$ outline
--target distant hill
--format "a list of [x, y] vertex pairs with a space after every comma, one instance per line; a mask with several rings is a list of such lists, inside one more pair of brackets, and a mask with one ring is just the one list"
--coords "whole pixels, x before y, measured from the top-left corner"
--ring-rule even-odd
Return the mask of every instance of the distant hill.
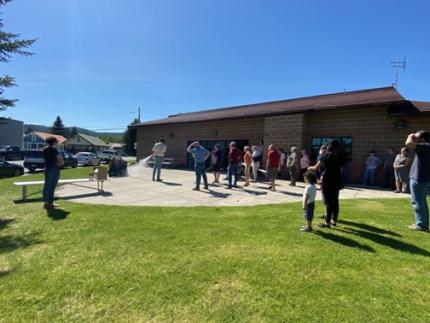
[[[80, 133], [84, 134], [98, 137], [107, 142], [109, 142], [122, 143], [123, 133], [111, 132], [97, 132], [83, 128], [79, 127], [76, 127], [77, 131]], [[24, 132], [27, 133], [32, 131], [45, 132], [50, 132], [51, 128], [47, 126], [35, 124], [25, 124], [24, 127]], [[66, 129], [70, 130], [73, 128], [71, 127], [65, 127]]]

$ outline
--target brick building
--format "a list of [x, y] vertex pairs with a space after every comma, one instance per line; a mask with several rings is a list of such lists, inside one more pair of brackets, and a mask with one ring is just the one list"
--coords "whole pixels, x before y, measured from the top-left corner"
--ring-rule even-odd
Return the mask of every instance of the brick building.
[[187, 144], [198, 139], [209, 150], [217, 143], [226, 151], [228, 142], [235, 140], [241, 146], [255, 144], [261, 142], [266, 149], [269, 144], [273, 144], [287, 151], [292, 145], [309, 150], [314, 158], [321, 144], [325, 143], [335, 138], [342, 142], [345, 148], [351, 155], [351, 160], [349, 176], [351, 181], [359, 182], [362, 176], [365, 160], [370, 150], [376, 150], [380, 157], [384, 156], [388, 147], [393, 146], [400, 149], [404, 143], [407, 134], [420, 129], [430, 130], [430, 102], [410, 101], [401, 96], [395, 88], [387, 87], [358, 91], [338, 93], [218, 109], [172, 115], [163, 119], [137, 124], [137, 158], [141, 159], [149, 155], [154, 142], [163, 137], [167, 141], [168, 149], [165, 157], [172, 157], [180, 167], [192, 167], [192, 162], [186, 151]]

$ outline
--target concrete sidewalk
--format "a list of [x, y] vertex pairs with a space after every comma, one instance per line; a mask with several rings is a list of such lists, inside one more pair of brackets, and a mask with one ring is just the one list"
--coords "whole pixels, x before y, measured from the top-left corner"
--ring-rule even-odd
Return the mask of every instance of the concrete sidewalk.
[[[295, 187], [288, 186], [289, 181], [277, 180], [277, 192], [268, 191], [268, 183], [252, 183], [247, 187], [243, 186], [244, 182], [239, 182], [239, 188], [230, 190], [226, 189], [225, 180], [221, 185], [210, 184], [208, 190], [192, 191], [195, 181], [194, 172], [181, 170], [163, 169], [162, 174], [163, 182], [152, 182], [152, 169], [139, 166], [131, 166], [129, 170], [129, 176], [122, 178], [112, 178], [104, 183], [105, 193], [98, 193], [95, 189], [95, 183], [90, 183], [86, 185], [66, 185], [58, 188], [57, 195], [61, 198], [75, 202], [94, 204], [123, 205], [134, 206], [236, 206], [272, 204], [301, 201], [304, 183], [300, 183]], [[357, 187], [352, 187], [341, 190], [340, 199], [365, 198], [409, 198], [407, 194], [397, 194], [390, 191]], [[318, 190], [317, 199], [321, 201], [321, 192]], [[208, 174], [209, 183], [213, 180], [212, 174]]]

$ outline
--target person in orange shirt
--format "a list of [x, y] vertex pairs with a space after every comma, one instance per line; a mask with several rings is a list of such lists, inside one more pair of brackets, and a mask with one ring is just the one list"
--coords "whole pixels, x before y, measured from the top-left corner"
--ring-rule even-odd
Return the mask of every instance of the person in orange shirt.
[[251, 148], [249, 146], [245, 146], [244, 148], [245, 156], [244, 154], [245, 172], [245, 186], [249, 186], [250, 184], [251, 169], [252, 161], [253, 161]]

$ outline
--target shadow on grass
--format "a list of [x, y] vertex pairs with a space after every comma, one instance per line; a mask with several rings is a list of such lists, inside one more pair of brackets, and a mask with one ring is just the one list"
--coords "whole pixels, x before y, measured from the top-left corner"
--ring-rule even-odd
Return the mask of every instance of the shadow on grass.
[[373, 232], [379, 234], [385, 234], [398, 237], [401, 237], [401, 235], [393, 231], [383, 229], [373, 226], [367, 224], [350, 221], [344, 220], [339, 220], [338, 223], [356, 227], [361, 229]]
[[21, 249], [29, 247], [33, 245], [40, 244], [43, 242], [37, 238], [37, 237], [39, 233], [29, 233], [31, 234], [27, 234], [20, 236], [18, 236], [8, 235], [0, 237], [0, 253], [4, 253], [11, 252], [17, 249]]
[[14, 271], [13, 269], [3, 269], [5, 270], [0, 270], [0, 279], [8, 275]]
[[67, 217], [70, 213], [69, 211], [65, 211], [61, 209], [48, 209], [47, 212], [48, 217], [49, 217], [53, 220], [62, 220], [67, 218]]
[[0, 219], [0, 230], [4, 229], [9, 226], [9, 224], [15, 221], [14, 219]]
[[360, 230], [349, 228], [341, 229], [341, 231], [348, 233], [353, 234], [360, 237], [365, 238], [374, 242], [391, 248], [397, 250], [423, 256], [430, 257], [430, 252], [426, 250], [411, 244], [398, 240], [388, 237], [376, 234], [371, 232]]
[[331, 233], [318, 230], [319, 231], [315, 231], [315, 234], [323, 238], [340, 244], [347, 247], [359, 249], [363, 251], [375, 253], [375, 250], [369, 246], [360, 243], [352, 239], [338, 235]]

